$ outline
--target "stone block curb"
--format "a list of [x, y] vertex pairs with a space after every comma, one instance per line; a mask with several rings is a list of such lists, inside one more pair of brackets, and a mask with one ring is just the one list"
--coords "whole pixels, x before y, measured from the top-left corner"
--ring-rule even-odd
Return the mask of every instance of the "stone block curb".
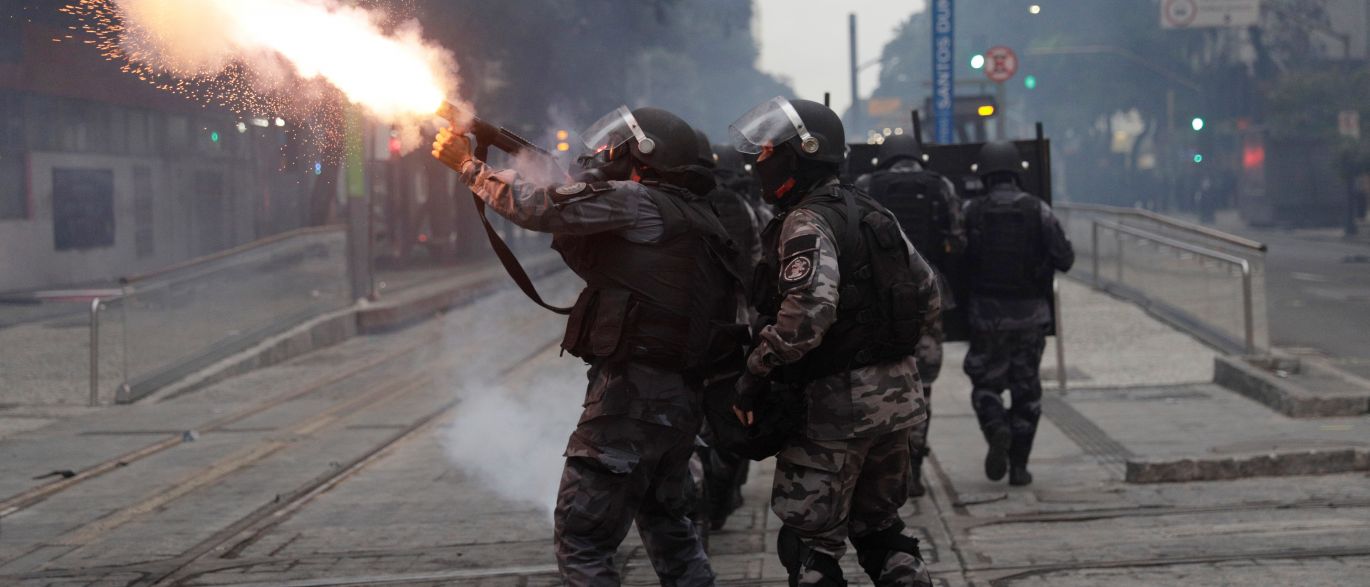
[[1291, 379], [1281, 378], [1265, 370], [1252, 365], [1243, 357], [1219, 355], [1215, 358], [1214, 375], [1215, 383], [1265, 405], [1287, 416], [1298, 418], [1310, 418], [1356, 416], [1370, 414], [1370, 389], [1361, 388], [1350, 381], [1346, 381], [1345, 392], [1325, 393], [1315, 392], [1300, 385], [1297, 376]]
[[1228, 480], [1245, 478], [1308, 475], [1324, 475], [1370, 470], [1370, 451], [1356, 448], [1332, 448], [1324, 449], [1215, 457], [1183, 458], [1147, 457], [1127, 459], [1125, 482], [1140, 484]]

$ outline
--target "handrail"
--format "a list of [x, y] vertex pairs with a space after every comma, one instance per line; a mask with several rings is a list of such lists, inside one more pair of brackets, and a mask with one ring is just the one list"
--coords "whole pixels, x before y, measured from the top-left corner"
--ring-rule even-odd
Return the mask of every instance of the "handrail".
[[[1098, 229], [1102, 227], [1112, 230], [1117, 234], [1125, 234], [1200, 256], [1234, 265], [1240, 269], [1242, 277], [1243, 297], [1243, 313], [1245, 345], [1247, 353], [1255, 353], [1253, 282], [1251, 263], [1246, 259], [1143, 230], [1106, 220], [1092, 219], [1091, 236], [1094, 246], [1093, 253], [1093, 277], [1097, 286], [1100, 282], [1098, 267]], [[1119, 243], [1118, 282], [1122, 285], [1123, 264], [1121, 243]]]
[[1052, 205], [1056, 208], [1067, 210], [1077, 210], [1085, 212], [1099, 212], [1140, 217], [1181, 230], [1194, 233], [1239, 247], [1262, 253], [1267, 252], [1268, 248], [1266, 244], [1201, 225], [1177, 219], [1144, 209], [1132, 208], [1095, 204], [1064, 202], [1059, 202]]
[[330, 232], [345, 231], [345, 224], [333, 224], [321, 226], [302, 228], [284, 232], [218, 252], [180, 262], [146, 273], [121, 278], [120, 283], [126, 285], [162, 276], [171, 273], [206, 264], [292, 238], [317, 234], [325, 234]]

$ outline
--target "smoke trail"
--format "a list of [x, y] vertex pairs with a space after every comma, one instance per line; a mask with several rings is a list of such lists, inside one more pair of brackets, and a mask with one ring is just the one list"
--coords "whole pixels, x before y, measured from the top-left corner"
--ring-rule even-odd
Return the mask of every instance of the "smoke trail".
[[303, 117], [320, 98], [309, 83], [322, 82], [378, 121], [410, 127], [430, 117], [445, 98], [457, 96], [456, 62], [450, 52], [423, 39], [419, 23], [411, 20], [392, 27], [381, 10], [342, 5], [336, 0], [81, 0], [63, 9], [76, 16], [107, 58], [124, 63], [124, 70], [167, 90], [231, 108], [240, 113], [260, 114], [280, 110]]
[[[447, 382], [461, 400], [456, 417], [440, 439], [449, 461], [483, 487], [499, 495], [505, 502], [534, 507], [550, 519], [564, 461], [562, 454], [581, 411], [586, 379], [584, 364], [569, 357], [557, 357], [556, 347], [548, 346], [563, 326], [562, 318], [536, 308], [513, 291], [485, 302], [471, 319], [452, 324], [447, 336], [448, 347], [469, 347], [474, 335], [482, 342]], [[582, 284], [567, 272], [538, 281], [550, 299], [562, 301], [573, 297]], [[493, 373], [489, 366], [502, 364], [519, 357], [528, 357], [506, 373]]]

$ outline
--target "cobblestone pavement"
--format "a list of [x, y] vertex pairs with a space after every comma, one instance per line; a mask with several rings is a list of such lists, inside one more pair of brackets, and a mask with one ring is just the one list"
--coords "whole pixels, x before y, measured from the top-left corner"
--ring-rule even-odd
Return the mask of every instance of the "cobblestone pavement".
[[[386, 336], [364, 337], [166, 401], [77, 412], [26, 426], [0, 429], [0, 585], [193, 585], [318, 587], [349, 585], [556, 586], [549, 509], [565, 440], [578, 414], [585, 375], [579, 363], [556, 352], [560, 321], [512, 293], [475, 303], [424, 325]], [[1121, 461], [1133, 454], [1213, 454], [1274, 444], [1356, 446], [1370, 438], [1363, 419], [1292, 421], [1207, 382], [1211, 352], [1175, 332], [1136, 322], [1146, 315], [1084, 289], [1066, 292], [1078, 309], [1072, 331], [1090, 344], [1068, 346], [1067, 362], [1091, 378], [1066, 394], [1050, 391], [1033, 464], [1036, 484], [1018, 489], [983, 479], [983, 446], [968, 403], [969, 386], [958, 368], [964, 345], [949, 345], [947, 368], [934, 390], [933, 456], [924, 467], [930, 495], [904, 505], [903, 516], [923, 536], [923, 552], [941, 585], [1340, 585], [1362, 583], [1370, 564], [1370, 485], [1364, 473], [1141, 485], [1124, 482]], [[756, 465], [745, 489], [746, 504], [711, 541], [711, 559], [723, 585], [784, 585], [785, 576], [773, 551], [778, 523], [766, 505], [772, 466]], [[619, 558], [628, 585], [658, 584], [635, 536], [622, 545]], [[573, 295], [575, 284], [565, 274], [542, 281], [557, 302]], [[850, 555], [843, 562], [853, 585], [869, 584]], [[1148, 350], [1141, 366], [1125, 352], [1129, 343]]]

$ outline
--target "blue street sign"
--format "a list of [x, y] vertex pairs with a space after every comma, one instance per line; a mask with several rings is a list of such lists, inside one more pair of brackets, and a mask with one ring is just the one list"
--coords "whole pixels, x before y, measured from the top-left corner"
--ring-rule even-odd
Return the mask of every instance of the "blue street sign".
[[935, 141], [940, 144], [950, 144], [954, 142], [954, 38], [954, 0], [933, 0], [932, 5], [933, 105], [935, 124]]

